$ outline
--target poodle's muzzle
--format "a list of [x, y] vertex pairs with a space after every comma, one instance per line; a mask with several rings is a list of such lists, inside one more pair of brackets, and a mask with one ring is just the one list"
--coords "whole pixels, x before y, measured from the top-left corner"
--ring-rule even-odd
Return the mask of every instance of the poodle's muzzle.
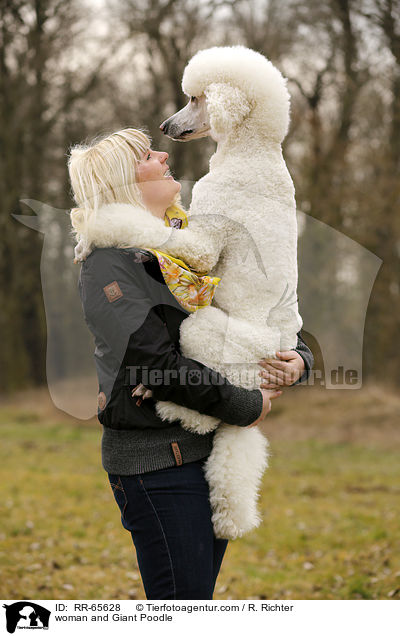
[[164, 134], [174, 140], [181, 141], [187, 141], [207, 136], [210, 134], [210, 125], [205, 95], [198, 97], [191, 97], [187, 105], [162, 123], [160, 127]]

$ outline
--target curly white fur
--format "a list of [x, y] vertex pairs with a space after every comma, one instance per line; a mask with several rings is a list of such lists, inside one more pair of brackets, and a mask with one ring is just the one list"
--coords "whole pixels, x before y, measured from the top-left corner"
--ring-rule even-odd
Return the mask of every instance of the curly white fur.
[[[194, 267], [208, 270], [222, 279], [216, 291], [214, 305], [192, 314], [181, 324], [181, 348], [184, 355], [197, 359], [220, 372], [234, 383], [249, 388], [259, 387], [259, 380], [254, 363], [262, 357], [275, 357], [275, 351], [296, 348], [297, 334], [302, 325], [297, 303], [297, 229], [294, 187], [282, 155], [281, 144], [289, 125], [289, 94], [282, 74], [264, 56], [243, 47], [216, 47], [196, 53], [185, 69], [182, 84], [185, 93], [192, 96], [206, 95], [212, 137], [220, 143], [210, 162], [210, 172], [193, 187], [189, 229], [171, 237], [164, 248], [171, 253], [180, 256]], [[259, 430], [218, 425], [218, 421], [173, 404], [157, 403], [159, 416], [172, 420], [179, 417], [184, 427], [197, 432], [205, 432], [218, 426], [212, 452], [205, 466], [210, 492], [216, 536], [233, 539], [259, 525], [256, 503], [261, 477], [267, 465], [267, 442]]]
[[[160, 219], [143, 214], [143, 210], [124, 204], [111, 204], [99, 211], [96, 229], [89, 239], [98, 245], [97, 239], [119, 246], [156, 247], [181, 258], [199, 271], [209, 271], [222, 279], [216, 291], [214, 306], [202, 308], [184, 320], [181, 326], [181, 348], [183, 355], [196, 359], [221, 373], [233, 383], [248, 388], [259, 388], [257, 361], [263, 357], [275, 357], [275, 351], [295, 348], [302, 323], [297, 304], [297, 229], [294, 187], [282, 155], [281, 144], [289, 125], [289, 96], [283, 76], [264, 56], [243, 47], [216, 47], [196, 53], [184, 71], [182, 86], [187, 95], [206, 95], [212, 137], [219, 141], [216, 153], [210, 158], [210, 172], [197, 182], [193, 189], [188, 228], [181, 230], [168, 229]], [[209, 484], [215, 535], [233, 540], [259, 525], [260, 517], [257, 511], [258, 492], [264, 470], [267, 466], [268, 442], [257, 428], [249, 429], [223, 424], [216, 419], [169, 402], [157, 402], [157, 411], [164, 420], [181, 420], [183, 427], [200, 434], [216, 429], [213, 448], [204, 469]], [[100, 229], [105, 212], [108, 226]]]

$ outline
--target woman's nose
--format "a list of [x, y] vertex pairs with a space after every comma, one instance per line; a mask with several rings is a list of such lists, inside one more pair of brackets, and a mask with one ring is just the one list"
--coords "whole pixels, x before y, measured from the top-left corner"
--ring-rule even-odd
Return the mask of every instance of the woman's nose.
[[162, 156], [160, 157], [160, 161], [164, 163], [165, 162], [166, 162], [169, 156], [167, 152], [162, 152], [161, 154]]

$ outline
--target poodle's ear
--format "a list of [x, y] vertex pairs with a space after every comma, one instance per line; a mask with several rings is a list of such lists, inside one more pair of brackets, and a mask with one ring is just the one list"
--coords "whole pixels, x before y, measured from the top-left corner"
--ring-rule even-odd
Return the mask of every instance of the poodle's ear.
[[238, 88], [225, 83], [212, 83], [204, 90], [212, 135], [214, 132], [217, 139], [224, 136], [241, 123], [251, 110], [252, 106], [245, 94]]

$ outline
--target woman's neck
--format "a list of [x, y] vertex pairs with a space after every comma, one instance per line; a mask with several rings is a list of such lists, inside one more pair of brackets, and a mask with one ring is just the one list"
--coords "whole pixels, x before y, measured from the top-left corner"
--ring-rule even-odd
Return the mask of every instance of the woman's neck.
[[163, 220], [165, 218], [166, 210], [168, 209], [163, 206], [150, 206], [152, 207], [147, 207], [148, 211], [151, 212], [152, 215], [157, 217]]

